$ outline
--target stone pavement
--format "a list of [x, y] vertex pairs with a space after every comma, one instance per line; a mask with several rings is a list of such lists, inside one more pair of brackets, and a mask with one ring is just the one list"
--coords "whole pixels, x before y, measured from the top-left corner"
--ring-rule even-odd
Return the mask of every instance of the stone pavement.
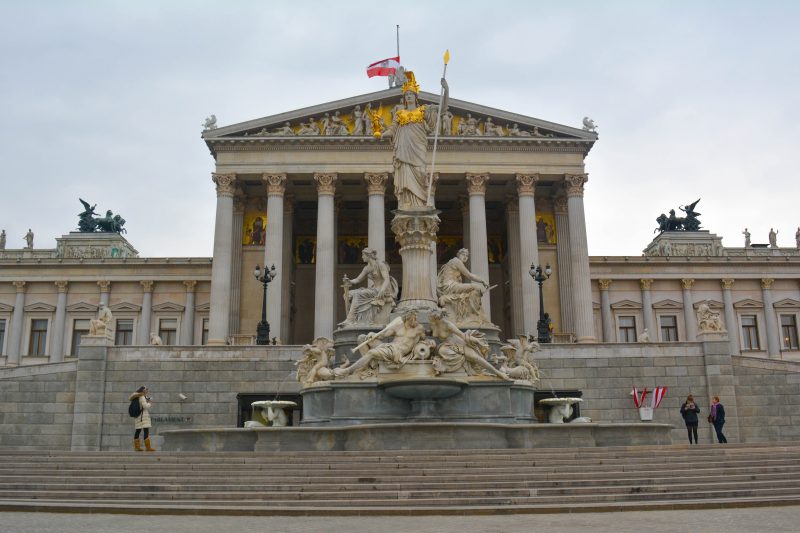
[[282, 517], [170, 516], [88, 514], [34, 513], [0, 513], [0, 533], [140, 533], [144, 531], [178, 533], [217, 533], [221, 531], [235, 531], [239, 533], [285, 533], [328, 532], [369, 533], [388, 531], [395, 533], [423, 533], [530, 532], [536, 530], [548, 530], [560, 532], [603, 533], [715, 532], [725, 531], [726, 533], [767, 531], [771, 533], [796, 532], [800, 521], [800, 506], [725, 509], [599, 513], [471, 516], [391, 517]]

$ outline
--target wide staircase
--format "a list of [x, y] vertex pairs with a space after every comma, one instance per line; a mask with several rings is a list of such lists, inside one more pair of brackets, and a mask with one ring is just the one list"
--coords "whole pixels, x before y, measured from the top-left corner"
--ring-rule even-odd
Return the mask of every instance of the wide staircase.
[[258, 453], [34, 452], [0, 451], [0, 511], [31, 511], [189, 514], [280, 515], [392, 515], [578, 512], [774, 505], [800, 505], [800, 443], [766, 444], [498, 450]]

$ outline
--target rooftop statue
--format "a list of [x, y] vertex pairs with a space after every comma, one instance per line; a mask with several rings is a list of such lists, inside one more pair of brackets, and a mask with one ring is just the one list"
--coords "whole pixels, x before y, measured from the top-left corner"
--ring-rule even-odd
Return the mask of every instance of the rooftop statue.
[[105, 217], [96, 217], [95, 212], [96, 204], [91, 206], [85, 201], [79, 198], [84, 207], [84, 211], [79, 214], [79, 225], [78, 223], [79, 232], [86, 233], [96, 232], [117, 233], [119, 234], [127, 232], [123, 227], [126, 221], [119, 215], [113, 215], [112, 210], [107, 211]]
[[596, 130], [597, 126], [593, 120], [588, 117], [584, 117], [582, 123], [583, 121], [583, 130], [589, 132], [596, 133]]
[[216, 116], [213, 114], [206, 118], [202, 126], [203, 126], [203, 131], [207, 131], [216, 129], [217, 127], [217, 120]]
[[686, 214], [685, 218], [676, 216], [674, 208], [669, 211], [670, 215], [668, 216], [663, 213], [656, 219], [659, 226], [654, 230], [659, 232], [670, 231], [699, 231], [701, 226], [700, 222], [698, 218], [701, 214], [693, 209], [701, 199], [699, 199], [694, 202], [685, 206], [678, 207]]
[[[394, 187], [399, 210], [417, 210], [428, 206], [428, 175], [426, 171], [426, 162], [428, 146], [428, 134], [434, 131], [440, 109], [438, 105], [420, 105], [418, 98], [419, 87], [412, 71], [406, 71], [407, 82], [403, 86], [403, 100], [404, 108], [398, 110], [392, 123], [381, 135], [382, 139], [392, 138], [393, 142]], [[448, 107], [448, 88], [446, 80], [442, 78], [441, 82], [444, 92], [441, 110], [446, 111]]]

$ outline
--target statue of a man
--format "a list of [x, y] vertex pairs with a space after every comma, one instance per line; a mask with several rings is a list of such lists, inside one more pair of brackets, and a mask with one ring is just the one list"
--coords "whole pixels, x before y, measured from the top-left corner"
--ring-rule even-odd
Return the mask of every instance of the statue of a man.
[[4, 228], [0, 234], [0, 250], [4, 250], [6, 246], [6, 242], [7, 238], [5, 229]]
[[772, 228], [771, 227], [769, 234], [769, 243], [770, 247], [774, 248], [778, 248], [777, 241], [777, 235], [778, 231], [776, 231]]
[[442, 266], [438, 274], [437, 289], [439, 305], [446, 309], [459, 325], [468, 324], [478, 326], [487, 322], [485, 315], [482, 308], [481, 299], [483, 295], [489, 287], [488, 282], [473, 274], [467, 269], [466, 264], [469, 258], [469, 250], [464, 248], [458, 251], [456, 257], [449, 260], [446, 264]]
[[[385, 261], [378, 258], [377, 251], [366, 247], [362, 252], [362, 258], [366, 265], [358, 276], [351, 280], [345, 275], [343, 279], [343, 285], [345, 289], [345, 303], [347, 307], [347, 317], [342, 325], [358, 323], [366, 324], [375, 323], [375, 319], [384, 314], [382, 311], [388, 311], [382, 321], [385, 323], [398, 292], [398, 286], [396, 280], [389, 275], [389, 266]], [[363, 282], [367, 282], [366, 287], [351, 290], [349, 286]], [[385, 309], [386, 303], [390, 305]]]
[[[378, 332], [368, 334], [365, 341], [358, 348], [362, 356], [359, 360], [346, 368], [338, 368], [334, 371], [337, 377], [348, 376], [361, 370], [375, 361], [384, 361], [389, 366], [395, 368], [401, 367], [414, 356], [414, 349], [417, 344], [425, 339], [425, 328], [417, 322], [416, 312], [411, 311], [400, 317], [395, 318], [385, 328]], [[373, 341], [392, 338], [391, 342], [380, 343], [370, 348], [366, 347]]]
[[33, 249], [34, 235], [34, 234], [30, 228], [29, 228], [24, 238], [27, 244], [26, 248], [29, 249]]
[[748, 230], [748, 228], [745, 228], [743, 232], [742, 232], [745, 238], [745, 242], [744, 246], [746, 247], [750, 247], [751, 245], [751, 234]]
[[[393, 147], [394, 187], [399, 210], [414, 210], [429, 206], [428, 191], [428, 183], [429, 177], [426, 172], [426, 163], [428, 142], [427, 137], [436, 127], [437, 115], [440, 111], [439, 105], [420, 105], [418, 99], [419, 88], [412, 71], [406, 71], [407, 81], [403, 86], [403, 109], [399, 109], [391, 125], [381, 134], [381, 138], [393, 138]], [[449, 91], [446, 80], [442, 78], [441, 83], [444, 93], [441, 111], [447, 111]]]
[[[800, 249], [800, 227], [799, 225], [795, 234], [796, 244], [797, 249]], [[5, 232], [3, 231], [2, 243], [4, 244], [5, 241], [4, 236]]]

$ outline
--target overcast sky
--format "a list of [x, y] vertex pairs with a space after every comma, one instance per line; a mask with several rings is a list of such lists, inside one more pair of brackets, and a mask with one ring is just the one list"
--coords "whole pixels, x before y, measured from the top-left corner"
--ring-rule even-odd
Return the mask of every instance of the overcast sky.
[[423, 90], [438, 92], [442, 53], [449, 47], [452, 56], [448, 76], [452, 97], [576, 127], [586, 114], [596, 121], [600, 138], [585, 161], [590, 177], [585, 196], [589, 249], [591, 255], [639, 255], [652, 238], [658, 214], [702, 198], [697, 207], [703, 227], [723, 237], [725, 246], [742, 246], [742, 228], [749, 227], [755, 243], [766, 242], [770, 226], [779, 230], [778, 245], [793, 247], [800, 218], [797, 162], [800, 133], [800, 2], [672, 1], [582, 2], [528, 1], [388, 2], [168, 1], [0, 1], [0, 100], [3, 110], [0, 128], [0, 227], [8, 232], [8, 248], [21, 248], [29, 226], [36, 233], [35, 248], [55, 248], [55, 238], [76, 228], [80, 196], [127, 219], [128, 238], [143, 256], [211, 256], [216, 198], [210, 176], [215, 164], [200, 136], [203, 119], [213, 113], [226, 125], [386, 88], [386, 78], [366, 78], [365, 65], [395, 54], [395, 24], [400, 24], [401, 62], [415, 71]]

